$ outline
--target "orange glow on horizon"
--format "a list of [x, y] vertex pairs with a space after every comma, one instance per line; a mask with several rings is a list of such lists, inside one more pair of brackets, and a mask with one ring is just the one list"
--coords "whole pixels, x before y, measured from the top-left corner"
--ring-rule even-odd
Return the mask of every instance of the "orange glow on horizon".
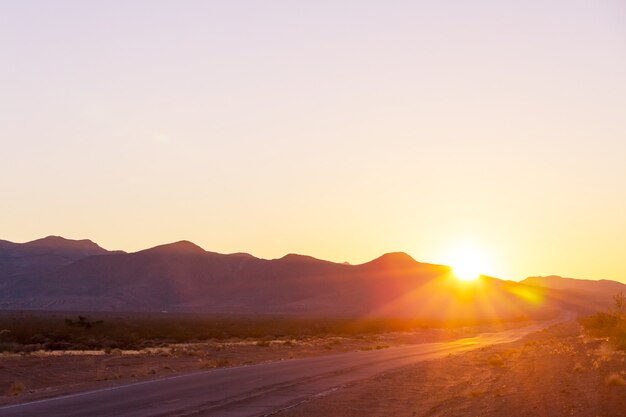
[[465, 244], [458, 247], [448, 257], [450, 266], [452, 267], [453, 273], [459, 280], [468, 282], [477, 280], [482, 275], [486, 273], [490, 266], [483, 250], [473, 244]]

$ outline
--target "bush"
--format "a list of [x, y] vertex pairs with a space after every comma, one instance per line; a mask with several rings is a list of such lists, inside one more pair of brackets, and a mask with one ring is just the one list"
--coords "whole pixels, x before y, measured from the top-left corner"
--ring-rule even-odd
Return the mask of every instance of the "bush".
[[21, 347], [22, 346], [17, 343], [7, 342], [0, 342], [0, 353], [15, 353], [19, 352]]
[[4, 342], [5, 343], [9, 342], [13, 342], [15, 341], [15, 337], [11, 334], [13, 333], [8, 329], [4, 329], [0, 330], [0, 342]]
[[226, 367], [230, 365], [230, 363], [228, 359], [222, 358], [223, 359], [219, 359], [216, 364], [217, 367]]
[[496, 354], [493, 354], [488, 360], [488, 364], [493, 367], [504, 367], [505, 363], [503, 359], [500, 355]]
[[381, 332], [400, 331], [447, 326], [465, 326], [479, 324], [475, 322], [465, 322], [447, 323], [414, 319], [390, 319], [328, 318], [260, 316], [215, 316], [183, 314], [137, 313], [95, 313], [70, 316], [66, 313], [46, 312], [14, 312], [0, 311], [0, 351], [20, 351], [22, 345], [40, 345], [47, 350], [90, 349], [97, 350], [106, 349], [139, 350], [146, 347], [166, 346], [177, 343], [186, 343], [196, 340], [224, 340], [230, 338], [263, 340], [269, 342], [279, 337], [294, 340], [304, 340], [308, 337], [347, 336], [355, 337]]
[[13, 382], [9, 388], [7, 392], [7, 395], [12, 396], [16, 396], [22, 394], [25, 390], [25, 388], [23, 384], [19, 382]]
[[579, 319], [579, 323], [583, 326], [586, 332], [593, 337], [607, 338], [614, 348], [621, 350], [626, 350], [626, 315], [624, 314], [625, 302], [623, 293], [620, 293], [614, 297], [615, 306], [611, 311], [605, 312], [599, 312], [591, 316], [585, 318]]
[[622, 386], [626, 385], [626, 381], [625, 380], [620, 374], [616, 373], [612, 373], [606, 378], [605, 383], [610, 386]]

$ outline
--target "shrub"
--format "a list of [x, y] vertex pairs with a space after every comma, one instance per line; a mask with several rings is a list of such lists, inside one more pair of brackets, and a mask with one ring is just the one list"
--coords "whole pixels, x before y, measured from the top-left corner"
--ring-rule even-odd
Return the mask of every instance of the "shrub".
[[623, 292], [619, 292], [618, 294], [614, 295], [613, 299], [614, 301], [614, 308], [617, 315], [626, 315], [626, 297]]
[[621, 350], [626, 350], [626, 317], [622, 314], [618, 312], [600, 312], [588, 317], [579, 319], [579, 322], [583, 327], [589, 336], [595, 337], [606, 338], [612, 344], [614, 348]]
[[618, 373], [612, 373], [605, 379], [605, 383], [610, 386], [622, 386], [626, 385], [626, 382], [624, 378]]
[[7, 329], [3, 329], [1, 330], [0, 331], [0, 342], [13, 342], [15, 341], [15, 337], [12, 334], [11, 330]]
[[12, 396], [16, 396], [22, 394], [25, 390], [25, 386], [21, 383], [16, 381], [11, 384], [7, 393], [7, 395]]
[[444, 323], [440, 321], [433, 321], [406, 319], [375, 319], [321, 318], [261, 316], [220, 316], [137, 313], [92, 313], [88, 315], [74, 315], [69, 318], [67, 314], [34, 312], [20, 313], [0, 311], [0, 350], [9, 352], [20, 351], [22, 345], [37, 344], [48, 350], [88, 349], [99, 350], [104, 348], [130, 350], [188, 342], [200, 339], [218, 341], [232, 338], [261, 340], [269, 343], [277, 338], [293, 340], [305, 340], [309, 337], [348, 336], [356, 337], [370, 335], [377, 332], [400, 331], [438, 327], [445, 325], [461, 327], [480, 323], [473, 322]]
[[505, 364], [503, 359], [500, 355], [496, 354], [493, 354], [488, 360], [488, 364], [493, 367], [504, 367]]
[[0, 353], [4, 352], [11, 353], [15, 353], [19, 352], [21, 346], [19, 344], [10, 342], [0, 342]]

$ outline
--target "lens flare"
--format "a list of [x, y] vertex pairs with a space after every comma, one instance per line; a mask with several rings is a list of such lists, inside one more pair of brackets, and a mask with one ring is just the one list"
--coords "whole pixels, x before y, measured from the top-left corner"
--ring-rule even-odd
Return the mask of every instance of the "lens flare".
[[488, 266], [485, 255], [477, 248], [471, 245], [467, 245], [456, 249], [450, 257], [450, 263], [452, 267], [454, 275], [461, 281], [473, 281], [478, 279], [487, 270]]

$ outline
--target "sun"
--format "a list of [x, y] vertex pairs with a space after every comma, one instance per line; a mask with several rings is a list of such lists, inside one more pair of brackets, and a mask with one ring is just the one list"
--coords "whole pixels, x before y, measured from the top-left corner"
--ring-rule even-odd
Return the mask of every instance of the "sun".
[[484, 253], [478, 248], [472, 245], [466, 245], [456, 249], [450, 256], [450, 263], [454, 274], [459, 280], [468, 282], [476, 280], [487, 271], [488, 265]]
[[454, 275], [458, 278], [463, 281], [473, 281], [479, 278], [481, 274], [480, 266], [474, 259], [467, 257], [462, 257], [455, 260], [452, 266]]

